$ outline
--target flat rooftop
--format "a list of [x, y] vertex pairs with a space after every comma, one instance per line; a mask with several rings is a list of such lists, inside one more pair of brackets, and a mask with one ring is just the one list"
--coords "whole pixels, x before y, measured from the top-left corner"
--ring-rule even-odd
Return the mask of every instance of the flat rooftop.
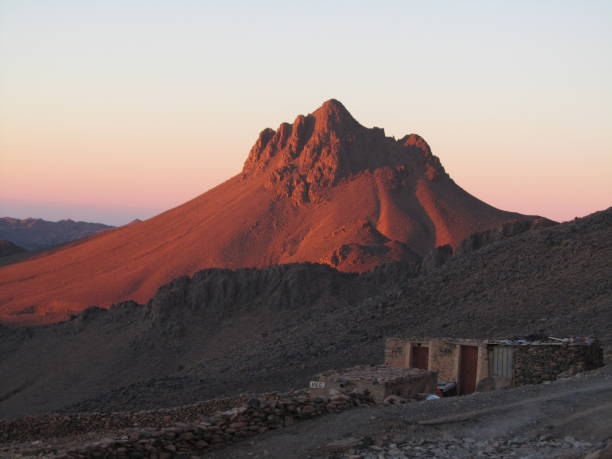
[[567, 337], [563, 338], [549, 337], [536, 337], [528, 336], [524, 337], [500, 338], [496, 339], [484, 338], [480, 339], [474, 338], [429, 337], [412, 337], [402, 338], [394, 337], [388, 339], [398, 339], [405, 341], [426, 342], [431, 340], [446, 341], [461, 344], [474, 344], [478, 343], [487, 344], [515, 346], [547, 345], [590, 345], [598, 341], [596, 337]]

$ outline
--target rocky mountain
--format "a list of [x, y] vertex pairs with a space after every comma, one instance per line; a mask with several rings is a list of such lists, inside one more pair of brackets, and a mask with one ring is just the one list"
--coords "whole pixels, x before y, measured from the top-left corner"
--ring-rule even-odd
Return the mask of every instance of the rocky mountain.
[[4, 257], [13, 255], [21, 253], [26, 250], [18, 246], [10, 241], [6, 240], [0, 240], [0, 257]]
[[381, 362], [384, 338], [391, 336], [509, 337], [543, 333], [549, 336], [597, 335], [607, 347], [612, 344], [612, 215], [612, 208], [559, 226], [510, 224], [467, 238], [462, 250], [435, 249], [424, 259], [437, 262], [383, 264], [368, 273], [344, 273], [327, 265], [303, 263], [257, 268], [202, 270], [191, 277], [183, 276], [161, 287], [148, 304], [122, 303], [107, 309], [90, 308], [60, 324], [23, 328], [0, 326], [0, 414], [5, 417], [55, 410], [107, 411], [172, 406], [222, 395], [303, 387], [312, 375], [328, 369]]
[[105, 307], [123, 300], [147, 301], [159, 286], [181, 275], [188, 275], [205, 268], [263, 267], [278, 264], [312, 262], [327, 264], [343, 272], [364, 272], [386, 262], [416, 263], [432, 248], [448, 244], [453, 247], [472, 233], [490, 229], [510, 221], [533, 218], [499, 210], [470, 195], [453, 182], [423, 139], [413, 133], [398, 140], [386, 136], [381, 128], [367, 128], [359, 124], [339, 101], [329, 100], [310, 115], [297, 117], [293, 124], [283, 123], [276, 130], [264, 129], [250, 152], [241, 173], [189, 202], [143, 222], [108, 231], [55, 252], [0, 269], [0, 320], [7, 322], [42, 323], [60, 320], [93, 304]]
[[35, 250], [44, 249], [63, 244], [90, 236], [104, 230], [110, 229], [113, 227], [104, 224], [75, 221], [68, 219], [55, 222], [32, 218], [22, 219], [8, 217], [0, 218], [0, 239], [8, 240], [28, 250]]

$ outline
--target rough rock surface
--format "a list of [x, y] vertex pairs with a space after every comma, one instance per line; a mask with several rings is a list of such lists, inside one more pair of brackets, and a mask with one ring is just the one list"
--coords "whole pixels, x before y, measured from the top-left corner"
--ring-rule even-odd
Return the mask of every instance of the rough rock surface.
[[537, 218], [530, 220], [516, 220], [508, 222], [495, 228], [490, 229], [486, 231], [474, 233], [463, 240], [457, 246], [455, 252], [459, 254], [470, 252], [478, 249], [493, 242], [502, 240], [507, 238], [524, 232], [528, 230], [552, 226], [556, 223], [543, 218]]
[[428, 273], [438, 268], [447, 262], [453, 255], [453, 250], [450, 245], [446, 244], [435, 248], [428, 252], [423, 259], [421, 268], [424, 273]]

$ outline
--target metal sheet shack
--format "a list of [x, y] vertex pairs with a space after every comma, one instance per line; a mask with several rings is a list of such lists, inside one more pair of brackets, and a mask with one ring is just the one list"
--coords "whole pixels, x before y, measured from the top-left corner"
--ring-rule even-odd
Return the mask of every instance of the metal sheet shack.
[[599, 341], [594, 338], [567, 338], [561, 339], [548, 337], [539, 339], [521, 339], [487, 340], [444, 338], [388, 338], [385, 347], [385, 364], [397, 368], [419, 368], [437, 372], [439, 381], [449, 383], [447, 387], [455, 387], [457, 394], [468, 394], [478, 390], [490, 390], [527, 384], [539, 383], [593, 369], [603, 365], [603, 353]]

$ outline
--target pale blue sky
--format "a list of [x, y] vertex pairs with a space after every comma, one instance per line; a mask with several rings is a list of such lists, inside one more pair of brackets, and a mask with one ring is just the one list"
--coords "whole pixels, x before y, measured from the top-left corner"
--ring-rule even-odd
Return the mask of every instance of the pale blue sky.
[[379, 126], [397, 137], [413, 131], [424, 136], [454, 179], [468, 191], [497, 207], [564, 220], [612, 205], [612, 1], [494, 1], [300, 2], [269, 2], [0, 0], [0, 216], [88, 219], [117, 224], [152, 215], [193, 197], [237, 173], [259, 131], [315, 110], [326, 98], [339, 98], [364, 126]]

